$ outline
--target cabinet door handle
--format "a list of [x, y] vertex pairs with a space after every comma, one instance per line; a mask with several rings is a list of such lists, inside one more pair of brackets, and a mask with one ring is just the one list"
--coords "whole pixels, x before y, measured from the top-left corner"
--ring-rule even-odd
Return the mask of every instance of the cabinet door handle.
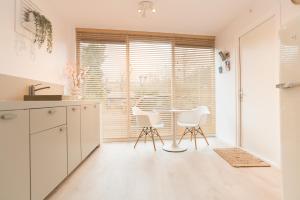
[[65, 130], [65, 127], [60, 127], [59, 130], [60, 134], [61, 133]]
[[53, 114], [56, 112], [54, 109], [50, 109], [52, 110], [48, 110], [48, 114], [52, 115]]
[[87, 106], [84, 106], [84, 110], [88, 109], [87, 108]]
[[73, 113], [74, 112], [77, 110], [74, 106], [72, 109]]
[[3, 120], [12, 120], [18, 117], [16, 116], [18, 115], [12, 114], [4, 114], [0, 116], [0, 119]]

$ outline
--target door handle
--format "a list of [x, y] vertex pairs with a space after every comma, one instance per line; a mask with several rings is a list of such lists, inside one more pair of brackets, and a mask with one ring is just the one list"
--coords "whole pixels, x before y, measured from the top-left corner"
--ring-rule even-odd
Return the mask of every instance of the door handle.
[[12, 120], [18, 117], [16, 116], [18, 115], [12, 114], [4, 114], [0, 116], [0, 119], [5, 120]]
[[300, 82], [289, 82], [287, 83], [280, 83], [276, 85], [276, 88], [281, 89], [289, 89], [293, 88], [300, 87]]
[[48, 114], [50, 115], [55, 114], [56, 111], [54, 109], [50, 109], [49, 111], [48, 109]]
[[66, 127], [64, 126], [63, 126], [59, 128], [59, 132], [61, 133], [64, 132], [64, 131]]

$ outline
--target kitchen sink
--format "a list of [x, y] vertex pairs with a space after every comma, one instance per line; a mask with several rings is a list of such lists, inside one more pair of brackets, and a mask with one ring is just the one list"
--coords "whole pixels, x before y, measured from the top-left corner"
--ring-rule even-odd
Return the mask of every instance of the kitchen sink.
[[58, 95], [24, 95], [24, 101], [56, 101], [71, 100], [75, 100], [74, 97], [70, 96]]

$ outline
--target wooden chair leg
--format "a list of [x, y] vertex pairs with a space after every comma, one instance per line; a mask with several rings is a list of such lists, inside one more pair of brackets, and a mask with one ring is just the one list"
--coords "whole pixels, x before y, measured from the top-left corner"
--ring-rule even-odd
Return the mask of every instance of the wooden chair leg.
[[195, 143], [195, 147], [197, 151], [197, 146], [196, 133], [195, 128], [193, 128], [193, 132]]
[[155, 152], [156, 150], [156, 148], [154, 138], [153, 130], [151, 129], [150, 128], [150, 133], [151, 135], [154, 148]]
[[201, 133], [201, 134], [204, 138], [207, 144], [208, 145], [209, 145], [208, 141], [202, 129], [201, 128], [200, 126], [199, 129]]
[[154, 129], [154, 130], [156, 134], [159, 138], [162, 144], [164, 145], [164, 143], [160, 135], [157, 130], [158, 129]]
[[136, 144], [135, 142], [134, 148], [136, 148], [136, 146], [139, 140], [143, 135], [145, 131], [145, 128], [143, 128], [137, 139]]
[[183, 138], [187, 133], [186, 129], [187, 131], [187, 128], [186, 128], [179, 141], [178, 144], [180, 144]]

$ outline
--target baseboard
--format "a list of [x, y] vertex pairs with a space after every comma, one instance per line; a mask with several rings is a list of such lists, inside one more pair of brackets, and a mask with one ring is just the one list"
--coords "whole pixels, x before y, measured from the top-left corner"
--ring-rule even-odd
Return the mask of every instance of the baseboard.
[[236, 147], [235, 143], [223, 138], [218, 136], [217, 134], [216, 137], [218, 140], [221, 140], [219, 141], [227, 145], [231, 146]]
[[269, 159], [265, 158], [265, 157], [258, 154], [248, 149], [242, 147], [238, 147], [241, 149], [248, 152], [249, 153], [260, 159], [269, 164], [274, 168], [279, 169], [277, 170], [281, 170], [281, 168], [280, 164], [277, 163]]

